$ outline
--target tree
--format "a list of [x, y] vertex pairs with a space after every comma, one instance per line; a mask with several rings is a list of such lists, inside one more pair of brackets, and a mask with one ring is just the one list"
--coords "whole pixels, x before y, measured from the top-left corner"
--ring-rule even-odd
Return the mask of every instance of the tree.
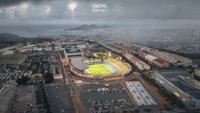
[[151, 109], [143, 109], [147, 112], [151, 112]]
[[92, 54], [88, 55], [87, 54], [87, 58], [97, 58]]
[[19, 84], [18, 85], [24, 84], [22, 85], [27, 85], [27, 83], [29, 80], [30, 79], [26, 76], [24, 77], [23, 75], [22, 78], [19, 79], [19, 78], [15, 81]]
[[136, 113], [139, 113], [140, 111], [141, 110], [137, 109], [133, 111]]
[[41, 73], [44, 74], [45, 70], [43, 69], [41, 69]]
[[49, 72], [48, 72], [44, 75], [45, 83], [49, 83], [53, 81], [53, 75]]
[[116, 113], [116, 111], [112, 111], [111, 113]]
[[59, 74], [58, 68], [56, 68], [56, 74]]
[[123, 112], [122, 110], [122, 113], [126, 113], [128, 112], [124, 110]]

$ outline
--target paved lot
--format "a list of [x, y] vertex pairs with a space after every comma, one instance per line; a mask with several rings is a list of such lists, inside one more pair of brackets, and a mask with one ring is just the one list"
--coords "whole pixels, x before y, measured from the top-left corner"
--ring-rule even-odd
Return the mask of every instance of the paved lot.
[[65, 85], [56, 85], [54, 86], [46, 86], [45, 88], [47, 92], [47, 94], [49, 98], [50, 103], [52, 108], [53, 113], [73, 113], [74, 111], [73, 107], [70, 106], [71, 102], [70, 102], [71, 100], [69, 96], [69, 93], [67, 87], [69, 86]]
[[129, 96], [125, 90], [125, 88], [119, 84], [111, 84], [110, 86], [106, 87], [105, 88], [104, 84], [99, 84], [97, 85], [83, 85], [80, 89], [80, 95], [79, 97], [81, 101], [83, 106], [84, 106], [86, 112], [101, 111], [109, 111], [116, 110], [116, 111], [128, 109], [133, 109], [134, 107]]
[[0, 94], [0, 113], [7, 113], [9, 107], [11, 107], [11, 102], [13, 97], [14, 97], [16, 90], [17, 89], [15, 85], [10, 85], [10, 86], [5, 88]]
[[16, 107], [16, 111], [15, 112], [19, 113], [25, 111], [32, 113], [37, 113], [37, 110], [34, 108], [36, 108], [35, 103], [36, 105], [35, 101], [36, 103], [35, 96], [36, 98], [35, 91], [35, 86], [31, 85], [27, 85], [29, 86], [18, 86], [15, 96], [15, 98], [13, 98], [13, 100], [15, 103], [13, 107], [13, 112]]
[[5, 55], [1, 55], [0, 53], [0, 64], [16, 64], [21, 61], [24, 61], [26, 59], [27, 55], [23, 54], [19, 54]]

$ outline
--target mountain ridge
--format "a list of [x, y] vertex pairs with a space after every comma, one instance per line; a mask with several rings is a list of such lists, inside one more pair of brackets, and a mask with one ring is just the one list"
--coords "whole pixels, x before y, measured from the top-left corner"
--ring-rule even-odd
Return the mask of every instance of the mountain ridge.
[[87, 30], [94, 29], [107, 28], [113, 28], [113, 27], [106, 25], [102, 25], [100, 26], [95, 24], [87, 25], [86, 24], [79, 26], [79, 27], [67, 29], [70, 30]]
[[53, 41], [53, 39], [49, 38], [29, 38], [20, 36], [15, 34], [9, 33], [0, 33], [0, 43], [8, 44], [11, 43], [18, 43], [27, 41], [38, 42], [49, 41]]

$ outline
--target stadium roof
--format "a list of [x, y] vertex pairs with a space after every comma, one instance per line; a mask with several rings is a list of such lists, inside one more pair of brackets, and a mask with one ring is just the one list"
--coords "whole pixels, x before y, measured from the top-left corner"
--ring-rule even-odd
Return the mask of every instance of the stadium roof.
[[88, 67], [86, 64], [82, 63], [81, 58], [77, 57], [73, 57], [75, 58], [71, 58], [71, 64], [77, 69], [82, 71], [83, 70], [87, 69]]

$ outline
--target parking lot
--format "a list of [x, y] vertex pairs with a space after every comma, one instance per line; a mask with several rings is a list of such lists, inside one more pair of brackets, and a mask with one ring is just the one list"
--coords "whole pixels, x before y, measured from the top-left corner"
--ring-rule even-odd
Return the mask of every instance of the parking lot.
[[74, 108], [72, 106], [71, 100], [69, 95], [70, 95], [67, 88], [69, 87], [66, 85], [54, 85], [52, 86], [46, 86], [45, 88], [47, 92], [47, 94], [49, 98], [50, 103], [52, 108], [53, 113], [72, 113], [74, 112]]
[[0, 70], [0, 93], [2, 91], [4, 87], [8, 82], [10, 80], [14, 78], [16, 74], [16, 72], [8, 68], [2, 68], [4, 69]]
[[89, 85], [87, 84], [80, 86], [82, 88], [79, 88], [80, 94], [79, 98], [80, 98], [82, 104], [85, 109], [85, 112], [105, 111], [117, 111], [134, 109], [134, 106], [130, 98], [125, 89], [122, 85], [118, 83], [119, 84], [110, 84], [109, 86], [105, 86], [105, 84], [101, 84]]

